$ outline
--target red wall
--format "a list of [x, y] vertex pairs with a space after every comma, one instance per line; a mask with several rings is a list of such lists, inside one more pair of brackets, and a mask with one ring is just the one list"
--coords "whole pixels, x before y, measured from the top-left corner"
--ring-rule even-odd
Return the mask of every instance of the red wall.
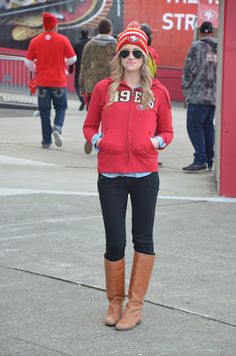
[[189, 2], [181, 1], [179, 2], [163, 0], [144, 0], [136, 2], [127, 0], [123, 2], [124, 22], [124, 29], [128, 24], [129, 22], [135, 20], [141, 23], [145, 22], [150, 24], [153, 29], [157, 30], [153, 32], [153, 40], [152, 45], [157, 51], [160, 58], [160, 65], [166, 67], [183, 67], [184, 61], [189, 48], [191, 47], [194, 35], [194, 22], [197, 12], [197, 3], [193, 4]]
[[177, 69], [171, 68], [173, 69], [165, 68], [158, 68], [158, 78], [161, 82], [161, 83], [167, 87], [172, 101], [183, 101], [185, 100], [183, 94], [181, 83], [182, 83], [182, 69]]
[[219, 191], [220, 195], [227, 197], [236, 197], [236, 109], [235, 105], [236, 99], [235, 93], [236, 85], [236, 25], [235, 17], [236, 11], [236, 0], [225, 0], [224, 27], [224, 44], [223, 57], [222, 80], [222, 105], [221, 128], [221, 141], [220, 164], [220, 184]]
[[199, 27], [203, 21], [212, 21], [217, 28], [218, 24], [218, 5], [215, 0], [196, 0], [192, 1], [178, 0], [139, 0], [135, 6], [132, 0], [123, 1], [124, 11], [124, 28], [130, 22], [134, 20], [141, 22], [148, 22], [154, 30], [152, 46], [156, 49], [160, 59], [160, 68], [158, 68], [158, 79], [168, 88], [172, 100], [177, 101], [184, 101], [184, 98], [181, 87], [181, 82], [182, 70], [186, 56], [194, 38], [195, 19], [198, 13]]

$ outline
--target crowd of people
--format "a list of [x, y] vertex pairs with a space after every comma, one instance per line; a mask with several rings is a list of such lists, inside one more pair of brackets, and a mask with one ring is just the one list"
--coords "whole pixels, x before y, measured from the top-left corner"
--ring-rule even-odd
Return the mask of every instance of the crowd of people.
[[[98, 191], [105, 231], [105, 242], [104, 265], [108, 308], [105, 318], [105, 325], [112, 326], [121, 331], [132, 329], [142, 321], [142, 311], [155, 259], [155, 249], [153, 241], [153, 230], [159, 186], [158, 161], [159, 152], [168, 146], [173, 138], [171, 102], [168, 90], [158, 79], [159, 56], [151, 45], [153, 29], [147, 23], [139, 24], [136, 20], [129, 23], [126, 29], [114, 39], [112, 22], [106, 18], [99, 22], [97, 35], [90, 40], [86, 30], [81, 30], [81, 38], [74, 48], [65, 36], [58, 34], [58, 24], [55, 15], [44, 13], [43, 18], [44, 31], [30, 42], [25, 61], [26, 66], [35, 73], [34, 83], [37, 88], [39, 109], [42, 126], [42, 148], [50, 148], [53, 136], [57, 147], [62, 145], [62, 130], [67, 106], [66, 87], [66, 69], [70, 67], [70, 72], [74, 71], [74, 85], [80, 101], [79, 110], [87, 110], [83, 128], [85, 140], [85, 152], [90, 153], [92, 149], [97, 150]], [[187, 127], [189, 136], [195, 150], [193, 163], [182, 170], [193, 172], [212, 167], [214, 152], [214, 119], [217, 52], [217, 43], [213, 36], [213, 29], [211, 23], [204, 23], [200, 29], [201, 38], [194, 43], [186, 59], [183, 78], [183, 89], [186, 96], [187, 108]], [[132, 218], [133, 261], [128, 292], [128, 300], [125, 306], [125, 261], [126, 239], [126, 216], [128, 197], [131, 202]], [[55, 116], [53, 126], [50, 121], [51, 103], [55, 108]]]

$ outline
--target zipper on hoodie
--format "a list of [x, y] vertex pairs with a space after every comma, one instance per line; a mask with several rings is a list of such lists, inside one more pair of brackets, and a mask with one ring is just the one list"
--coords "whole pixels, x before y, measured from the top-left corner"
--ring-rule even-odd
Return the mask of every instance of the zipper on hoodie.
[[128, 168], [130, 172], [130, 131], [131, 117], [131, 113], [133, 106], [132, 104], [133, 102], [135, 89], [133, 88], [129, 90], [131, 91], [131, 93], [129, 105], [129, 115], [128, 126], [127, 135], [128, 151]]

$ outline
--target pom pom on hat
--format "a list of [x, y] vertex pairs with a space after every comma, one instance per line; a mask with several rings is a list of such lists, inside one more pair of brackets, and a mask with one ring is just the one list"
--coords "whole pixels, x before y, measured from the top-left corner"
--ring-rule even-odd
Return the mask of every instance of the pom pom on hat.
[[117, 40], [116, 52], [119, 53], [123, 46], [127, 44], [135, 45], [136, 46], [140, 48], [144, 53], [147, 56], [149, 52], [147, 43], [148, 39], [147, 36], [144, 31], [141, 30], [137, 28], [127, 28], [127, 29], [118, 35]]
[[43, 25], [45, 29], [46, 30], [50, 30], [54, 28], [55, 28], [55, 27], [58, 23], [58, 21], [56, 17], [52, 14], [48, 13], [44, 13], [43, 16]]
[[137, 21], [134, 20], [130, 22], [129, 23], [127, 26], [127, 28], [136, 28], [140, 29], [140, 23]]

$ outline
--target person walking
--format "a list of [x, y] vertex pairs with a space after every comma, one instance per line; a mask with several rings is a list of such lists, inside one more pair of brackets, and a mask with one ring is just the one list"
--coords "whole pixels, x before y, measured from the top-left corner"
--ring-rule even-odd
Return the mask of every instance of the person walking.
[[[148, 47], [146, 34], [142, 30], [134, 28], [129, 28], [118, 35], [116, 54], [112, 62], [112, 71], [110, 77], [99, 82], [94, 89], [83, 128], [85, 139], [98, 150], [98, 189], [106, 236], [106, 247], [104, 262], [107, 296], [109, 303], [105, 324], [109, 326], [115, 326], [118, 331], [133, 329], [142, 320], [142, 310], [155, 259], [153, 236], [153, 229], [157, 196], [159, 188], [158, 161], [158, 151], [163, 149], [171, 142], [173, 137], [172, 118], [169, 94], [166, 88], [156, 79], [152, 78], [147, 66]], [[126, 235], [126, 215], [128, 196], [130, 196], [132, 209], [132, 238], [134, 250], [133, 262], [128, 295], [128, 301], [123, 314], [123, 305], [125, 298], [125, 257]]]
[[[68, 39], [64, 35], [58, 34], [58, 20], [53, 14], [47, 13], [43, 13], [43, 25], [44, 31], [36, 37], [32, 39], [26, 54], [25, 64], [31, 71], [35, 72], [35, 85], [38, 90], [38, 104], [41, 121], [42, 133], [42, 148], [50, 148], [52, 143], [52, 134], [55, 140], [55, 144], [59, 147], [63, 145], [62, 134], [62, 129], [65, 117], [65, 112], [67, 108], [66, 77], [66, 66], [73, 64], [76, 60], [76, 55]], [[50, 112], [51, 114], [51, 104], [52, 102], [55, 110], [54, 126], [51, 126]]]
[[182, 169], [187, 172], [196, 172], [208, 169], [211, 170], [213, 166], [214, 152], [214, 120], [216, 96], [217, 64], [217, 41], [213, 36], [213, 26], [211, 22], [203, 22], [200, 28], [199, 40], [194, 42], [187, 56], [185, 61], [182, 82], [182, 86], [187, 104], [187, 132], [195, 151], [193, 162]]
[[73, 69], [75, 69], [74, 74], [74, 85], [75, 89], [80, 101], [79, 111], [83, 111], [85, 107], [85, 101], [84, 97], [80, 94], [80, 90], [79, 81], [80, 70], [82, 55], [84, 47], [89, 40], [89, 31], [87, 30], [81, 30], [81, 36], [77, 43], [76, 43], [74, 47], [75, 53], [77, 57], [77, 60], [73, 66], [72, 64], [69, 68], [69, 72], [73, 74]]
[[[81, 68], [79, 78], [80, 93], [85, 96], [85, 99], [87, 103], [87, 107], [89, 106], [91, 95], [96, 84], [101, 80], [109, 76], [110, 74], [110, 61], [115, 57], [115, 52], [116, 40], [112, 35], [113, 31], [113, 27], [112, 22], [108, 19], [104, 19], [99, 22], [97, 30], [98, 30], [98, 34], [88, 42], [84, 48], [81, 61]], [[84, 148], [86, 154], [90, 154], [92, 150], [92, 146], [86, 141]]]

